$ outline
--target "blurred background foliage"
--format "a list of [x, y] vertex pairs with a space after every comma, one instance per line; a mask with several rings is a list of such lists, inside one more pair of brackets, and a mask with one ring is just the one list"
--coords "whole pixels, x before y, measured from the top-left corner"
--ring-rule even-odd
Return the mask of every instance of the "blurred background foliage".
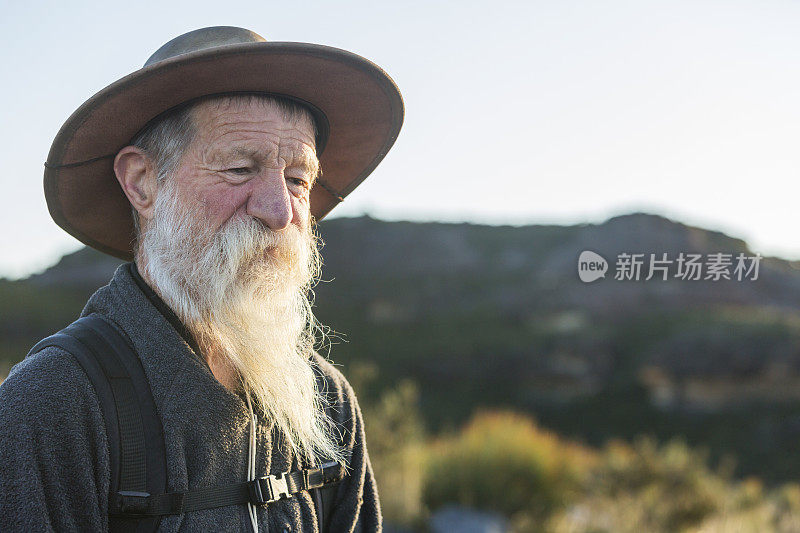
[[[597, 225], [497, 227], [462, 224], [387, 222], [365, 217], [325, 221], [320, 229], [326, 243], [323, 281], [315, 288], [317, 316], [331, 328], [327, 352], [354, 385], [364, 412], [370, 455], [379, 487], [387, 531], [461, 531], [442, 510], [483, 512], [492, 524], [482, 531], [556, 532], [717, 531], [800, 531], [800, 455], [795, 452], [800, 433], [800, 272], [796, 263], [764, 257], [757, 281], [688, 281], [675, 279], [625, 282], [613, 280], [614, 258], [620, 253], [751, 253], [744, 241], [651, 215], [633, 213]], [[62, 258], [58, 265], [23, 280], [0, 280], [0, 371], [4, 375], [36, 341], [74, 321], [91, 293], [108, 280], [119, 262], [88, 248]], [[588, 248], [608, 259], [611, 269], [606, 278], [585, 285], [576, 276], [577, 257]]]

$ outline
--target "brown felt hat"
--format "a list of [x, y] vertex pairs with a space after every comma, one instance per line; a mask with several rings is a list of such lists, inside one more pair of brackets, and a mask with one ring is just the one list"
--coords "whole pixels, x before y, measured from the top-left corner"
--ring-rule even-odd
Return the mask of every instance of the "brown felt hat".
[[379, 67], [362, 57], [340, 49], [316, 44], [285, 42], [267, 42], [257, 34], [241, 28], [221, 26], [195, 30], [169, 41], [151, 56], [142, 68], [108, 86], [90, 98], [69, 117], [55, 137], [45, 165], [44, 188], [49, 211], [57, 224], [80, 241], [96, 249], [127, 260], [132, 259], [133, 223], [130, 205], [113, 172], [113, 157], [148, 123], [166, 111], [199, 98], [230, 93], [269, 93], [290, 98], [307, 106], [314, 116], [318, 127], [317, 152], [324, 173], [312, 190], [310, 203], [313, 216], [320, 220], [370, 174], [391, 148], [401, 128], [404, 112], [402, 98], [393, 80]]

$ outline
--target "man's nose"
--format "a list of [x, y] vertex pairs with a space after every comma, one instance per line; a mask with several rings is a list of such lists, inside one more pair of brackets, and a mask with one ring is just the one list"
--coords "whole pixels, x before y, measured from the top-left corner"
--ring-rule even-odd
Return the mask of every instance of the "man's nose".
[[248, 214], [260, 220], [271, 229], [277, 231], [284, 229], [291, 223], [293, 217], [291, 202], [282, 172], [275, 172], [264, 176], [260, 176], [253, 180], [253, 189], [248, 200], [247, 209]]

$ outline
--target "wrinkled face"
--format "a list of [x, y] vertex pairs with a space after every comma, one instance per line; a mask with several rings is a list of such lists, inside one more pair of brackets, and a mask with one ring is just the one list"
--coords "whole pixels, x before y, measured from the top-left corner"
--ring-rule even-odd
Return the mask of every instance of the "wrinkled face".
[[309, 194], [318, 170], [313, 126], [309, 117], [300, 117], [295, 120], [284, 118], [284, 113], [273, 104], [256, 99], [242, 100], [202, 102], [195, 110], [194, 117], [197, 134], [181, 160], [173, 176], [178, 196], [186, 207], [216, 230], [232, 220], [244, 217], [253, 217], [275, 232], [285, 229], [292, 223], [303, 229], [308, 225], [310, 215]]
[[310, 220], [309, 193], [318, 169], [314, 148], [314, 131], [310, 116], [299, 113], [297, 120], [285, 118], [284, 110], [272, 103], [249, 97], [204, 102], [192, 112], [195, 135], [173, 172], [167, 175], [154, 192], [157, 181], [152, 161], [145, 158], [140, 147], [124, 147], [117, 156], [114, 167], [127, 196], [145, 220], [135, 260], [145, 277], [194, 335], [215, 376], [229, 389], [242, 389], [283, 434], [290, 453], [312, 462], [323, 457], [343, 462], [343, 452], [325, 408], [328, 397], [318, 388], [311, 358], [318, 328], [308, 295], [320, 269], [319, 251]]

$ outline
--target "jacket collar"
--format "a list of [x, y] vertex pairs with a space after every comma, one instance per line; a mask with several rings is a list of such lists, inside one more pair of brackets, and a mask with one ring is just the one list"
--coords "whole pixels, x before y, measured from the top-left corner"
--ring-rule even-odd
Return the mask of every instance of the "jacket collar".
[[164, 406], [174, 397], [180, 396], [180, 403], [190, 400], [187, 396], [212, 402], [219, 407], [226, 405], [231, 417], [241, 416], [246, 424], [246, 406], [241, 397], [225, 388], [214, 376], [208, 364], [198, 349], [196, 341], [174, 313], [146, 282], [142, 279], [133, 263], [125, 263], [118, 268], [109, 284], [99, 289], [90, 299], [82, 312], [82, 316], [94, 313], [100, 314], [117, 326], [130, 340], [144, 367], [157, 405]]
[[[141, 275], [136, 264], [132, 262], [126, 265], [129, 269], [130, 274], [133, 280], [145, 296], [150, 302], [167, 320], [192, 350], [194, 354], [201, 355], [200, 349], [193, 335], [180, 319], [155, 291], [144, 279]], [[204, 357], [199, 358], [205, 363]]]

